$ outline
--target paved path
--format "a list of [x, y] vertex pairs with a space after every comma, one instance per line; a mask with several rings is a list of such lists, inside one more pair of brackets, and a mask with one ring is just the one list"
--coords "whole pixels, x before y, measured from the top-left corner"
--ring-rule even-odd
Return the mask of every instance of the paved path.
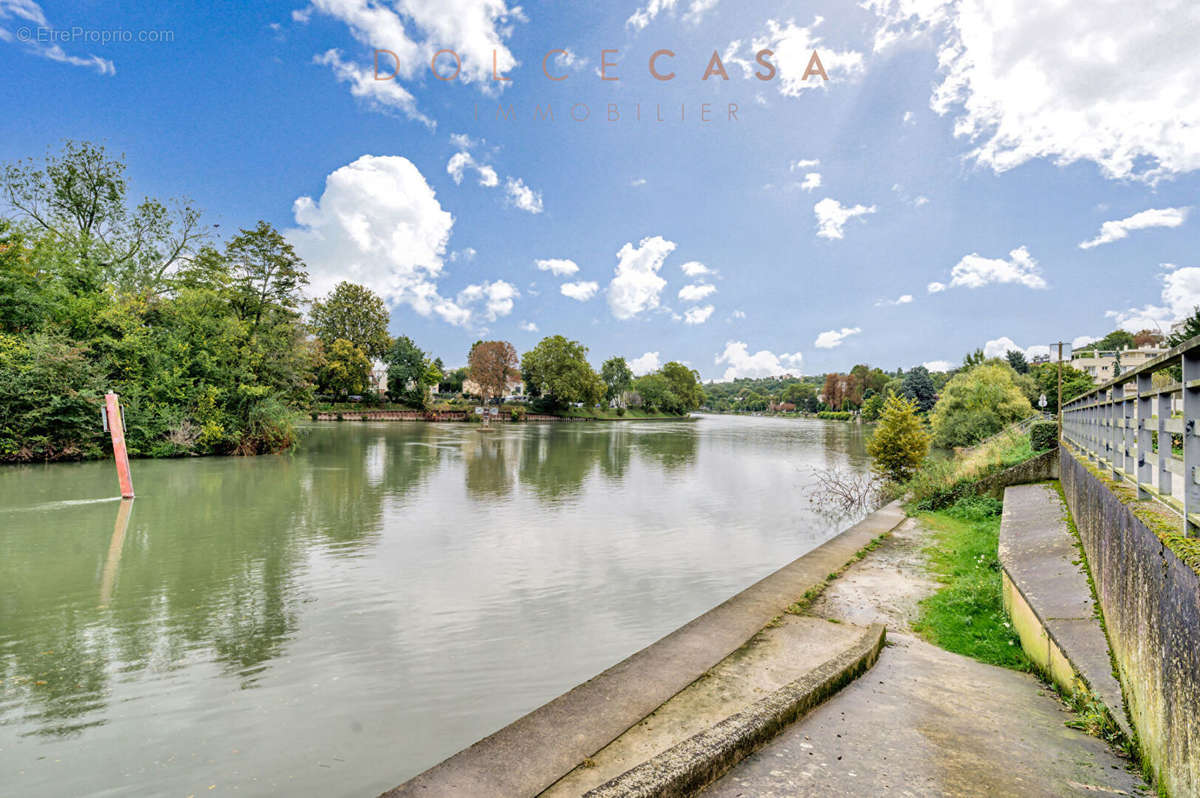
[[920, 552], [926, 532], [911, 519], [896, 530], [892, 538], [837, 580], [811, 610], [816, 614], [862, 624], [878, 621], [887, 622], [889, 642], [874, 668], [707, 789], [703, 795], [721, 798], [858, 795], [1031, 797], [1048, 796], [1145, 794], [1143, 784], [1103, 742], [1063, 725], [1071, 715], [1034, 677], [981, 663], [941, 650], [915, 637], [907, 628], [920, 598], [934, 588], [925, 575]]

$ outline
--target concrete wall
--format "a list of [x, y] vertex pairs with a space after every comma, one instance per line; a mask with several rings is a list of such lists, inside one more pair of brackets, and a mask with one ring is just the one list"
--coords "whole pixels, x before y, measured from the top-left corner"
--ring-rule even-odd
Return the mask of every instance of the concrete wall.
[[1057, 450], [1052, 449], [1035, 457], [980, 480], [981, 492], [1003, 501], [1005, 488], [1010, 486], [1040, 482], [1059, 478], [1060, 475]]
[[1060, 460], [1062, 487], [1085, 550], [1131, 718], [1137, 732], [1143, 757], [1171, 796], [1200, 796], [1200, 575], [1171, 552], [1137, 515], [1154, 520], [1126, 488], [1112, 489], [1064, 448]]

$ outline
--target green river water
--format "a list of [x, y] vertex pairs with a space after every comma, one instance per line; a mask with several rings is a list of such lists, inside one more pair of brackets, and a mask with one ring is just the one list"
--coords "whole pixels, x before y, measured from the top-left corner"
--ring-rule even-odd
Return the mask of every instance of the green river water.
[[133, 462], [136, 501], [120, 502], [112, 462], [0, 467], [0, 798], [55, 796], [373, 795], [410, 777], [643, 647], [822, 542], [857, 519], [822, 512], [810, 502], [814, 468], [865, 469], [863, 428], [842, 422], [706, 416], [694, 421], [501, 425], [489, 431], [468, 424], [332, 423], [311, 426], [298, 451], [284, 456]]

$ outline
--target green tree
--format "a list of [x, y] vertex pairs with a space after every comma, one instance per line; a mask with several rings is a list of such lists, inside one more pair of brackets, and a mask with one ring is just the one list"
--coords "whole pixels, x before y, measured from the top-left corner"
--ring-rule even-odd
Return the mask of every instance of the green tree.
[[428, 357], [408, 336], [400, 336], [394, 340], [387, 358], [387, 392], [392, 401], [405, 401], [415, 404], [422, 404], [427, 385], [423, 382], [427, 375]]
[[174, 202], [173, 209], [150, 197], [132, 209], [126, 206], [125, 159], [110, 157], [103, 147], [86, 142], [67, 141], [59, 154], [48, 154], [40, 166], [30, 160], [7, 164], [0, 175], [0, 194], [19, 219], [35, 230], [59, 240], [71, 250], [83, 273], [110, 283], [125, 291], [160, 292], [169, 286], [171, 270], [186, 261], [208, 236], [197, 211], [185, 201]]
[[314, 334], [327, 348], [339, 339], [346, 340], [364, 352], [368, 358], [384, 359], [392, 343], [387, 329], [389, 317], [384, 301], [376, 294], [364, 286], [342, 281], [324, 298], [313, 302], [310, 312], [310, 326]]
[[963, 363], [963, 369], [968, 370], [985, 362], [986, 358], [982, 349], [977, 349], [964, 356]]
[[1111, 332], [1099, 341], [1095, 342], [1094, 344], [1088, 345], [1087, 349], [1095, 349], [1103, 351], [1120, 351], [1125, 349], [1132, 348], [1135, 344], [1135, 339], [1133, 334], [1124, 330], [1118, 329]]
[[672, 361], [661, 367], [660, 372], [666, 380], [670, 390], [671, 398], [670, 404], [663, 409], [678, 414], [685, 414], [699, 408], [703, 401], [703, 391], [700, 381], [698, 372], [678, 362]]
[[947, 383], [931, 415], [931, 423], [935, 444], [944, 447], [968, 446], [1000, 431], [1007, 425], [1033, 414], [1030, 402], [1014, 380], [1014, 373], [1008, 366], [997, 363], [986, 363], [958, 374]]
[[1194, 306], [1191, 314], [1181, 321], [1171, 334], [1167, 338], [1166, 342], [1169, 347], [1173, 347], [1178, 346], [1195, 337], [1200, 335], [1200, 306]]
[[1008, 350], [1005, 354], [1005, 358], [1014, 371], [1019, 374], [1025, 374], [1029, 372], [1029, 365], [1025, 357], [1024, 353], [1018, 350]]
[[881, 419], [868, 443], [868, 453], [873, 459], [873, 469], [882, 476], [894, 482], [902, 483], [908, 480], [928, 455], [930, 436], [918, 414], [918, 409], [915, 403], [906, 398], [890, 395], [883, 404]]
[[445, 372], [440, 384], [441, 390], [448, 393], [460, 393], [463, 389], [463, 384], [469, 377], [469, 369], [466, 367], [461, 367], [448, 372]]
[[905, 397], [913, 401], [922, 414], [927, 413], [933, 408], [936, 401], [937, 392], [932, 378], [928, 370], [923, 366], [916, 366], [905, 375], [900, 386], [900, 393]]
[[302, 301], [301, 290], [309, 283], [304, 264], [292, 247], [274, 227], [263, 220], [252, 230], [243, 229], [227, 244], [225, 255], [230, 265], [235, 296], [234, 305], [241, 317], [251, 323], [251, 334], [257, 332], [265, 317], [275, 315], [289, 319], [296, 316]]
[[599, 401], [604, 391], [604, 383], [587, 362], [587, 348], [575, 341], [571, 341], [560, 335], [546, 337], [521, 358], [521, 371], [528, 392], [533, 396], [543, 396], [557, 406], [580, 402], [590, 406]]
[[[669, 381], [661, 372], [655, 372], [636, 379], [633, 384], [633, 388], [641, 400], [643, 409], [670, 412], [669, 408], [678, 404], [678, 399], [673, 395]], [[765, 399], [762, 408], [746, 408], [749, 409], [765, 409]]]
[[606, 387], [604, 397], [611, 402], [620, 400], [623, 394], [630, 389], [633, 381], [633, 374], [624, 357], [617, 356], [606, 360], [602, 365], [600, 375]]
[[320, 384], [325, 389], [337, 396], [362, 393], [369, 384], [371, 365], [370, 359], [362, 348], [345, 339], [338, 338], [329, 345], [324, 354], [324, 364], [321, 370]]
[[[1039, 396], [1045, 395], [1048, 403], [1045, 411], [1052, 414], [1058, 414], [1058, 363], [1040, 363], [1032, 366], [1030, 374], [1036, 383]], [[1093, 389], [1096, 385], [1090, 375], [1083, 371], [1072, 367], [1064, 362], [1062, 366], [1062, 392], [1064, 403]]]
[[860, 412], [861, 416], [864, 421], [875, 421], [879, 419], [883, 411], [886, 396], [882, 393], [873, 393], [865, 399]]

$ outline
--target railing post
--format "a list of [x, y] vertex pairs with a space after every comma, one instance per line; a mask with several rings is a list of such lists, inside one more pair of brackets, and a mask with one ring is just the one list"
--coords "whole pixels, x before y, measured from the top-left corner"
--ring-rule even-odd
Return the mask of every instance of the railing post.
[[[1122, 424], [1123, 470], [1124, 475], [1136, 483], [1137, 477], [1135, 443], [1135, 420], [1134, 413], [1138, 401], [1137, 390], [1137, 385], [1132, 383], [1124, 383], [1122, 387], [1123, 391], [1123, 401], [1121, 407]], [[1129, 390], [1132, 385], [1133, 391]]]
[[1151, 498], [1146, 486], [1153, 486], [1153, 468], [1151, 463], [1152, 443], [1151, 421], [1152, 411], [1152, 375], [1148, 372], [1139, 372], [1136, 379], [1137, 403], [1136, 454], [1138, 495], [1139, 499]]
[[1182, 356], [1183, 400], [1183, 449], [1184, 471], [1183, 489], [1184, 497], [1184, 534], [1189, 537], [1197, 534], [1193, 514], [1200, 513], [1200, 484], [1197, 480], [1197, 466], [1200, 466], [1200, 439], [1196, 425], [1200, 415], [1200, 350], [1185, 351]]
[[1123, 444], [1123, 440], [1118, 423], [1119, 414], [1118, 405], [1123, 399], [1125, 388], [1124, 383], [1112, 386], [1111, 398], [1109, 406], [1109, 465], [1113, 479], [1120, 482], [1122, 478], [1123, 453], [1118, 448], [1118, 444]]
[[1158, 441], [1158, 490], [1161, 495], [1167, 498], [1172, 498], [1172, 474], [1169, 467], [1169, 460], [1172, 456], [1172, 440], [1171, 435], [1166, 428], [1172, 413], [1173, 393], [1161, 393], [1158, 397], [1157, 427]]

